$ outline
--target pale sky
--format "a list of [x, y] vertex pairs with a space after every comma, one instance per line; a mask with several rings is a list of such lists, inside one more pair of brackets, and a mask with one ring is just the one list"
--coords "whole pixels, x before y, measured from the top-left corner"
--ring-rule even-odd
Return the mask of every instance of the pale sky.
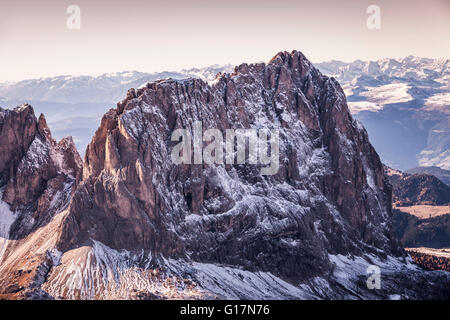
[[[388, 57], [403, 57], [411, 54], [424, 57], [448, 58], [450, 54], [450, 0], [327, 0], [296, 1], [238, 0], [166, 0], [162, 1], [144, 0], [109, 1], [103, 0], [28, 0], [0, 0], [0, 82], [69, 74], [74, 75], [98, 75], [104, 73], [129, 70], [152, 72], [204, 66], [218, 64], [267, 61], [279, 51], [296, 49], [302, 51], [313, 63], [333, 59], [347, 61], [358, 59], [371, 60]], [[69, 15], [65, 11], [70, 4], [78, 5], [81, 10], [81, 30], [69, 30], [65, 24]], [[381, 30], [369, 30], [366, 25], [367, 15], [366, 10], [373, 3], [381, 8]]]

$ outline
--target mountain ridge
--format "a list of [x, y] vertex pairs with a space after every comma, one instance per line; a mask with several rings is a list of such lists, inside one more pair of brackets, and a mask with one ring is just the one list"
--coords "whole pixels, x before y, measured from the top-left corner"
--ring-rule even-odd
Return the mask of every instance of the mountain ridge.
[[[155, 81], [128, 91], [126, 98], [105, 114], [86, 151], [82, 172], [77, 174], [73, 195], [45, 226], [19, 240], [8, 234], [5, 253], [0, 260], [0, 282], [7, 297], [26, 298], [72, 298], [81, 299], [158, 297], [163, 298], [290, 298], [387, 298], [400, 292], [404, 298], [445, 297], [448, 293], [449, 276], [438, 272], [428, 273], [413, 265], [393, 236], [389, 219], [391, 212], [391, 190], [378, 155], [370, 143], [365, 129], [350, 115], [343, 90], [335, 79], [324, 76], [298, 51], [278, 53], [268, 64], [241, 64], [230, 74], [222, 74], [211, 85], [200, 79]], [[205, 128], [280, 128], [280, 147], [282, 157], [278, 173], [273, 176], [259, 176], [259, 164], [250, 166], [200, 165], [174, 165], [170, 160], [170, 133], [177, 128], [192, 130], [193, 120], [202, 119]], [[370, 291], [366, 285], [367, 268], [374, 263], [382, 269], [385, 285], [381, 291]], [[418, 292], [416, 284], [426, 279], [430, 285]], [[31, 257], [34, 265], [26, 264]]]
[[411, 174], [417, 174], [415, 173], [422, 174], [430, 174], [435, 176], [443, 182], [449, 186], [450, 186], [450, 170], [445, 170], [435, 166], [431, 166], [429, 167], [418, 167], [409, 169], [405, 171], [406, 173]]
[[201, 68], [183, 69], [179, 71], [165, 71], [149, 73], [137, 71], [125, 71], [102, 74], [98, 76], [79, 76], [65, 75], [25, 80], [12, 83], [0, 83], [0, 97], [12, 100], [22, 99], [54, 102], [71, 103], [114, 103], [120, 100], [125, 95], [127, 90], [132, 87], [136, 88], [148, 82], [154, 81], [167, 78], [182, 79], [193, 77], [205, 80], [213, 80], [217, 73], [227, 71], [231, 71], [232, 66], [228, 64], [223, 66], [213, 65]]
[[[447, 60], [423, 58], [410, 56], [397, 59], [384, 59], [369, 62], [358, 60], [351, 63], [338, 62], [314, 64], [326, 74], [336, 77], [341, 84], [347, 97], [350, 109], [354, 116], [362, 122], [368, 131], [372, 141], [384, 162], [392, 167], [404, 170], [419, 166], [436, 166], [449, 169], [450, 125], [448, 85], [449, 73]], [[32, 104], [38, 112], [46, 114], [53, 133], [59, 138], [69, 135], [74, 136], [77, 147], [83, 153], [103, 114], [126, 94], [127, 90], [131, 87], [137, 88], [147, 82], [169, 77], [177, 79], [193, 77], [213, 81], [217, 72], [232, 71], [230, 66], [213, 65], [205, 68], [195, 68], [174, 72], [164, 72], [152, 74], [142, 73], [134, 78], [120, 77], [113, 81], [105, 74], [103, 80], [97, 77], [80, 84], [75, 81], [71, 84], [63, 81], [50, 91], [51, 81], [44, 85], [32, 84], [20, 88], [13, 84], [6, 89], [0, 85], [0, 96], [4, 96], [2, 104], [9, 107], [14, 107], [25, 102]], [[117, 72], [108, 76], [125, 75], [128, 72]], [[61, 113], [62, 108], [68, 112]], [[60, 102], [49, 101], [53, 99]]]
[[419, 166], [438, 166], [444, 169], [450, 169], [450, 96], [449, 92], [450, 66], [449, 59], [432, 59], [409, 56], [401, 59], [384, 59], [376, 61], [363, 61], [359, 60], [349, 63], [338, 62], [317, 64], [317, 67], [330, 76], [334, 76], [340, 81], [347, 96], [349, 106], [354, 116], [363, 122], [371, 137], [372, 142], [387, 165], [403, 170]]

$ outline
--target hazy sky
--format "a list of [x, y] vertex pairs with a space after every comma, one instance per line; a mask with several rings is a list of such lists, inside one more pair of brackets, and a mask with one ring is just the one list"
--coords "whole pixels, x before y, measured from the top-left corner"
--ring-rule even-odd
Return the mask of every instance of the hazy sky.
[[[450, 0], [361, 0], [297, 1], [235, 0], [207, 1], [187, 0], [177, 1], [129, 0], [123, 1], [105, 0], [32, 0], [0, 0], [0, 82], [66, 74], [80, 75], [84, 74], [97, 75], [102, 73], [129, 70], [148, 72], [206, 66], [216, 64], [266, 61], [279, 51], [296, 49], [301, 51], [313, 62], [335, 59], [349, 61], [356, 59], [364, 60], [412, 55], [448, 58], [450, 54]], [[65, 11], [70, 4], [78, 5], [81, 10], [81, 30], [69, 30], [65, 24], [69, 15]], [[367, 15], [366, 10], [373, 3], [381, 8], [381, 30], [369, 30], [366, 25]]]

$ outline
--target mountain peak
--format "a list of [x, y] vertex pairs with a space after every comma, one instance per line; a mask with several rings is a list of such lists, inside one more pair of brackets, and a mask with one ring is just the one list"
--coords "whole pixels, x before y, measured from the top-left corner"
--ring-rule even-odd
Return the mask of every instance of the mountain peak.
[[291, 59], [298, 59], [305, 60], [309, 62], [306, 58], [301, 52], [296, 50], [292, 50], [291, 52], [285, 51], [281, 51], [279, 52], [270, 60], [268, 64], [272, 64], [278, 61], [285, 63]]
[[[0, 288], [22, 297], [29, 297], [30, 293], [60, 298], [90, 299], [99, 297], [130, 298], [130, 291], [135, 296], [242, 298], [386, 298], [391, 294], [406, 291], [409, 299], [423, 294], [406, 288], [415, 288], [421, 280], [422, 271], [411, 268], [405, 260], [405, 254], [393, 236], [391, 223], [391, 187], [384, 173], [382, 164], [365, 131], [349, 113], [344, 93], [337, 81], [323, 75], [298, 51], [278, 53], [268, 64], [240, 64], [232, 74], [224, 73], [213, 86], [198, 78], [150, 81], [142, 88], [128, 90], [125, 98], [105, 114], [87, 149], [81, 174], [69, 138], [53, 146], [41, 136], [35, 116], [26, 127], [21, 117], [14, 113], [16, 125], [0, 126], [9, 138], [20, 138], [25, 148], [7, 164], [0, 157], [0, 173], [8, 178], [4, 201], [23, 218], [15, 221], [8, 236], [19, 241], [7, 244], [6, 254], [0, 257]], [[202, 135], [210, 128], [224, 136], [229, 130], [244, 129], [259, 134], [269, 130], [274, 141], [268, 146], [271, 156], [269, 165], [262, 161], [226, 162], [215, 149], [215, 162], [197, 164], [173, 162], [172, 154], [177, 144], [174, 134], [180, 129], [192, 138], [200, 121]], [[370, 291], [362, 279], [373, 263], [381, 267], [386, 290]], [[177, 294], [159, 287], [169, 276], [176, 284]], [[16, 141], [0, 140], [0, 148], [18, 148]], [[74, 268], [81, 270], [78, 288], [72, 288]], [[261, 175], [261, 169], [272, 165], [276, 170], [270, 175]], [[445, 280], [432, 282], [430, 296], [435, 285], [447, 286]], [[23, 287], [19, 291], [7, 290], [18, 283]], [[25, 274], [19, 271], [26, 265], [32, 272]], [[183, 153], [192, 158], [193, 150], [183, 149]], [[73, 156], [75, 161], [69, 162], [64, 150]], [[22, 130], [19, 135], [6, 127]], [[263, 288], [256, 287], [254, 283], [265, 283]], [[140, 279], [141, 287], [131, 287]]]
[[[221, 263], [253, 270], [265, 270], [282, 277], [304, 281], [330, 271], [329, 253], [362, 253], [355, 243], [360, 241], [382, 248], [386, 253], [399, 254], [399, 248], [386, 238], [390, 231], [383, 222], [390, 212], [389, 189], [386, 184], [380, 160], [371, 146], [365, 133], [349, 115], [342, 92], [338, 84], [321, 75], [299, 51], [278, 53], [268, 64], [240, 64], [232, 74], [225, 74], [212, 87], [200, 79], [155, 81], [137, 90], [129, 90], [125, 99], [103, 117], [101, 124], [86, 152], [82, 180], [70, 205], [70, 216], [64, 222], [64, 231], [58, 243], [58, 250], [68, 253], [80, 244], [95, 240], [115, 250], [150, 250], [153, 254], [178, 259], [185, 256], [189, 261]], [[277, 128], [282, 132], [280, 146], [283, 159], [275, 176], [261, 177], [256, 174], [260, 165], [235, 167], [174, 165], [170, 159], [170, 135], [177, 127], [192, 130], [194, 119], [201, 119], [204, 128]], [[309, 225], [318, 219], [324, 224], [320, 232], [328, 239], [318, 237]], [[335, 209], [344, 220], [337, 223]], [[367, 205], [372, 208], [373, 215], [367, 216]], [[336, 239], [337, 234], [343, 235], [344, 239]], [[316, 198], [314, 206], [308, 199]], [[354, 170], [363, 173], [355, 177]], [[367, 219], [373, 221], [367, 227]]]
[[38, 132], [42, 135], [40, 136], [45, 137], [45, 139], [53, 144], [55, 144], [55, 142], [51, 135], [51, 133], [46, 121], [44, 114], [41, 113], [38, 120]]

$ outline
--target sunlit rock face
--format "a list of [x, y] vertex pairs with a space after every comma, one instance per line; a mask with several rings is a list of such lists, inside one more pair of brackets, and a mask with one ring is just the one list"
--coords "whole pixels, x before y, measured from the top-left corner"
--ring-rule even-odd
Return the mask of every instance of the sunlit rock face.
[[[230, 74], [220, 74], [210, 83], [197, 79], [156, 81], [128, 91], [126, 98], [106, 114], [87, 148], [82, 166], [69, 137], [56, 144], [42, 118], [37, 120], [28, 106], [20, 109], [31, 113], [15, 117], [28, 120], [29, 125], [19, 124], [13, 132], [20, 132], [20, 138], [10, 133], [19, 149], [11, 152], [12, 156], [0, 163], [4, 190], [0, 214], [4, 215], [8, 232], [0, 247], [0, 298], [112, 299], [215, 298], [254, 299], [381, 298], [402, 292], [404, 298], [441, 297], [449, 292], [442, 289], [450, 280], [446, 275], [425, 272], [414, 265], [404, 254], [391, 232], [391, 189], [378, 156], [369, 142], [366, 131], [349, 113], [344, 93], [335, 79], [324, 76], [298, 51], [278, 53], [268, 64], [241, 64]], [[174, 129], [187, 129], [192, 134], [194, 123], [202, 121], [202, 131], [213, 128], [225, 133], [227, 129], [279, 129], [279, 167], [274, 175], [261, 175], [262, 164], [175, 164], [170, 156], [177, 142], [171, 139]], [[366, 285], [367, 269], [373, 263], [382, 270], [385, 288], [371, 292]], [[421, 283], [430, 278], [430, 289], [417, 291], [416, 283]], [[1, 111], [1, 117], [15, 111]]]
[[81, 172], [82, 162], [71, 137], [65, 138], [58, 142], [53, 139], [43, 114], [37, 119], [31, 106], [26, 104], [11, 110], [0, 109], [0, 126], [1, 130], [0, 139], [0, 185], [2, 189], [2, 200], [10, 206], [11, 210], [21, 212], [16, 222], [12, 227], [16, 238], [22, 237], [50, 219], [52, 215], [68, 205], [73, 184]]
[[0, 109], [0, 246], [0, 280], [2, 297], [7, 298], [19, 292], [24, 293], [27, 285], [36, 288], [51, 265], [47, 253], [55, 243], [58, 227], [54, 220], [57, 213], [68, 207], [77, 176], [81, 175], [82, 161], [70, 136], [57, 142], [53, 139], [43, 114], [37, 119], [31, 106], [26, 104], [11, 110]]
[[[299, 52], [280, 52], [267, 64], [242, 64], [231, 74], [221, 74], [210, 84], [198, 79], [157, 81], [129, 91], [126, 98], [104, 116], [102, 122], [86, 152], [82, 180], [70, 206], [71, 217], [65, 221], [60, 250], [66, 250], [93, 238], [115, 249], [146, 249], [172, 257], [185, 257], [195, 261], [221, 263], [253, 270], [269, 271], [288, 279], [304, 279], [331, 271], [328, 254], [372, 252], [378, 255], [400, 254], [386, 222], [390, 214], [390, 188], [386, 181], [379, 158], [369, 142], [365, 130], [353, 120], [348, 110], [344, 93], [335, 80], [324, 76]], [[195, 121], [202, 121], [203, 129], [216, 128], [223, 132], [227, 129], [248, 128], [280, 129], [280, 164], [278, 172], [271, 176], [260, 176], [260, 165], [174, 165], [170, 156], [174, 143], [170, 141], [173, 130], [180, 128], [192, 129]]]

